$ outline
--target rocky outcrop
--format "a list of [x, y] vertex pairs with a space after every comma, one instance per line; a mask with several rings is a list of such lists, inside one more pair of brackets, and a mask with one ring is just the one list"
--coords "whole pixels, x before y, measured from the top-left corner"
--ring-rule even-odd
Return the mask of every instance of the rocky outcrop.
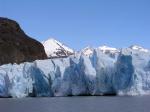
[[0, 65], [8, 63], [19, 63], [27, 61], [33, 61], [39, 59], [43, 59], [47, 58], [46, 53], [45, 53], [43, 45], [39, 42], [34, 39], [33, 39], [26, 35], [22, 29], [20, 27], [18, 23], [12, 20], [5, 18], [0, 17]]

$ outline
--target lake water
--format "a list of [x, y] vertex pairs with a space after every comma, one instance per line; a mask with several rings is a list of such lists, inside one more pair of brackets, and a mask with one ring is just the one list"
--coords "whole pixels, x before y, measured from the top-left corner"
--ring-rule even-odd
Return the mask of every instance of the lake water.
[[107, 97], [105, 96], [88, 96], [84, 97], [81, 96], [77, 97], [62, 97], [42, 98], [33, 98], [13, 99], [0, 99], [0, 112], [150, 112], [150, 96], [137, 96], [133, 97], [125, 96], [120, 97], [114, 96]]

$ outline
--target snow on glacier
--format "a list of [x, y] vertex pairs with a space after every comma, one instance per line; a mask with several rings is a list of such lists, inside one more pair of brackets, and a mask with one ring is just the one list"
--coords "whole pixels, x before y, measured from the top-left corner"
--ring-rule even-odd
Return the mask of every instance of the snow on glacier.
[[39, 97], [44, 96], [59, 96], [82, 95], [103, 95], [107, 94], [130, 95], [141, 95], [150, 93], [150, 53], [148, 52], [139, 51], [129, 48], [121, 49], [120, 53], [116, 54], [115, 58], [109, 55], [102, 52], [98, 49], [94, 49], [91, 56], [87, 56], [80, 53], [75, 55], [70, 56], [67, 58], [53, 59], [41, 60], [37, 60], [33, 62], [27, 62], [20, 64], [8, 64], [0, 66], [0, 97], [24, 97], [35, 96]]

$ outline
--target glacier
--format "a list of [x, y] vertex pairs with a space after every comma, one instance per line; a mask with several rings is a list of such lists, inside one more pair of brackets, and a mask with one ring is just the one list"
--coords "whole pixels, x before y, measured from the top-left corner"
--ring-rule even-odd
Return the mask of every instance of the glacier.
[[102, 51], [98, 49], [94, 49], [92, 54], [89, 57], [81, 53], [78, 53], [65, 58], [41, 60], [37, 60], [33, 62], [26, 62], [19, 64], [7, 64], [0, 66], [0, 97], [15, 97], [19, 98], [26, 97], [42, 97], [65, 96], [88, 95], [107, 95], [111, 94], [122, 95], [141, 95], [150, 94], [150, 52], [145, 52], [134, 49], [129, 48], [125, 48], [113, 56], [111, 56], [102, 52]]

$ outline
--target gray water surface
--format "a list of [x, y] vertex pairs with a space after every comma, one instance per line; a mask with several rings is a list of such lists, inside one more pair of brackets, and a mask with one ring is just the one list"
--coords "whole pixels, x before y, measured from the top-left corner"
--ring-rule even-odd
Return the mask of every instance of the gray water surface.
[[125, 96], [120, 97], [114, 96], [107, 97], [103, 96], [88, 96], [84, 97], [80, 96], [81, 97], [61, 97], [41, 98], [32, 98], [14, 99], [11, 98], [9, 99], [4, 98], [0, 99], [0, 112], [150, 112], [150, 96], [137, 96], [133, 97]]

